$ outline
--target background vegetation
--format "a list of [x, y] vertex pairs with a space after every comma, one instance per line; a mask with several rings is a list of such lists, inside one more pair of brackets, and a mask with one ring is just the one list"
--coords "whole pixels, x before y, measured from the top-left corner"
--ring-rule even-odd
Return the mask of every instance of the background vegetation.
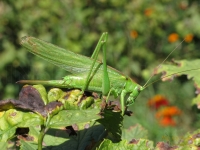
[[[21, 86], [14, 83], [22, 79], [60, 79], [66, 75], [65, 71], [54, 66], [34, 56], [26, 51], [19, 43], [21, 37], [29, 35], [39, 38], [59, 46], [83, 55], [90, 56], [101, 34], [106, 31], [109, 33], [107, 57], [108, 64], [134, 79], [138, 83], [142, 85], [148, 80], [155, 66], [159, 65], [174, 48], [178, 46], [177, 50], [172, 54], [171, 58], [178, 59], [192, 59], [199, 58], [200, 18], [200, 3], [196, 0], [135, 0], [129, 1], [123, 0], [119, 1], [111, 0], [84, 1], [78, 0], [74, 1], [70, 0], [50, 1], [32, 0], [26, 1], [20, 0], [16, 1], [8, 0], [1, 0], [0, 6], [0, 99], [17, 98]], [[191, 131], [199, 127], [198, 120], [198, 115], [196, 112], [196, 107], [191, 108], [191, 100], [194, 96], [195, 90], [192, 82], [186, 80], [185, 76], [171, 82], [158, 82], [145, 89], [138, 98], [134, 106], [130, 108], [133, 112], [133, 116], [124, 119], [124, 129], [139, 123], [149, 131], [149, 139], [156, 141], [162, 140], [177, 143], [186, 132]], [[157, 110], [148, 108], [148, 100], [158, 94], [162, 94], [171, 106], [175, 106], [182, 112], [175, 118], [176, 124], [163, 127], [156, 118], [155, 115]], [[185, 37], [185, 41], [180, 46], [179, 44]]]

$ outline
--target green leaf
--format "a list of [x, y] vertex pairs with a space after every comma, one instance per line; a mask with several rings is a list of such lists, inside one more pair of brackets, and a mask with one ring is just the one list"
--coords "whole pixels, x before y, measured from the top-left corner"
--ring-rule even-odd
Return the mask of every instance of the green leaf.
[[114, 112], [111, 110], [104, 110], [103, 117], [103, 118], [98, 120], [98, 122], [102, 124], [107, 130], [110, 134], [109, 133], [110, 138], [114, 140], [115, 141], [119, 141], [121, 140], [121, 136], [122, 132], [121, 130], [123, 121], [123, 116], [122, 118], [121, 112]]
[[23, 112], [23, 115], [22, 122], [21, 122], [16, 126], [21, 127], [27, 127], [39, 125], [43, 125], [44, 121], [42, 117], [40, 115], [30, 112]]
[[180, 149], [186, 149], [184, 150], [189, 149], [198, 149], [200, 144], [199, 138], [200, 136], [200, 129], [199, 129], [195, 131], [191, 133], [192, 132], [188, 132], [181, 140], [179, 146], [180, 144]]
[[15, 134], [16, 128], [17, 127], [12, 127], [8, 129], [0, 132], [0, 142], [5, 142]]
[[41, 130], [40, 126], [30, 126], [29, 129], [28, 136], [31, 137], [32, 141], [33, 142], [37, 143], [38, 142], [38, 138]]
[[199, 76], [200, 72], [199, 63], [200, 65], [200, 59], [195, 59], [197, 60], [182, 60], [178, 61], [174, 60], [172, 64], [163, 65], [156, 70], [154, 74], [163, 73], [163, 75], [162, 80], [164, 81], [168, 80], [172, 80], [174, 77], [182, 75], [187, 75], [188, 79], [192, 79], [196, 85], [200, 88], [200, 80]]
[[59, 113], [52, 117], [48, 126], [50, 128], [64, 127], [67, 126], [77, 123], [82, 123], [90, 121], [93, 121], [98, 119], [102, 117], [99, 115], [100, 111], [99, 109], [90, 109], [88, 110], [63, 110], [59, 112]]
[[85, 149], [86, 145], [88, 148], [86, 149], [91, 149], [92, 146], [94, 146], [94, 144], [98, 142], [103, 139], [103, 138], [106, 134], [104, 126], [100, 124], [99, 123], [94, 121], [94, 122], [83, 123], [71, 126], [77, 130], [78, 129], [76, 140], [78, 145], [78, 149]]
[[62, 97], [64, 93], [61, 89], [57, 88], [53, 88], [49, 90], [51, 91], [48, 92], [48, 101], [51, 102], [55, 101]]
[[6, 129], [10, 127], [9, 123], [7, 122], [4, 116], [5, 111], [1, 112], [0, 113], [3, 114], [0, 119], [0, 131], [6, 130]]
[[109, 140], [105, 139], [100, 145], [98, 149], [96, 150], [112, 150], [110, 149], [115, 150], [116, 148], [116, 150], [120, 149], [121, 150], [149, 150], [153, 149], [153, 142], [145, 139], [135, 140], [134, 143], [130, 143], [130, 144], [125, 140], [123, 140], [118, 143], [113, 143]]
[[[70, 145], [74, 145], [73, 144], [71, 141], [71, 143], [69, 146], [68, 144], [67, 144], [70, 139], [69, 135], [65, 129], [52, 129], [52, 128], [48, 130], [45, 135], [44, 138], [43, 142], [45, 145], [44, 149], [53, 149], [51, 150], [59, 149], [63, 149], [68, 147], [69, 149], [73, 149], [73, 146], [70, 147]], [[72, 137], [72, 140], [73, 140], [74, 137]]]
[[[22, 104], [25, 104], [21, 106], [23, 107], [21, 108], [26, 109], [31, 110], [31, 111], [40, 113], [41, 114], [45, 115], [44, 111], [44, 107], [45, 105], [43, 100], [38, 90], [32, 86], [28, 85], [25, 85], [21, 90], [19, 96], [19, 102], [20, 100]], [[17, 107], [17, 105], [14, 106]]]
[[[81, 91], [77, 89], [72, 90], [68, 91], [62, 91], [61, 89], [57, 88], [52, 88], [48, 93], [48, 100], [51, 102], [47, 105], [50, 105], [50, 103], [61, 103], [64, 106], [55, 107], [52, 109], [51, 107], [49, 108], [53, 110], [55, 109], [55, 114], [59, 111], [64, 109], [65, 110], [69, 110], [90, 109], [99, 108], [100, 110], [101, 102], [102, 102], [101, 99], [95, 98], [91, 93], [87, 93], [87, 95], [84, 94], [83, 96], [79, 95], [81, 94]], [[47, 106], [44, 107], [48, 110], [49, 107]], [[51, 113], [51, 111], [47, 111], [50, 113]], [[59, 105], [61, 104], [57, 104]]]
[[195, 86], [197, 90], [196, 91], [197, 97], [192, 100], [192, 104], [196, 104], [198, 107], [199, 109], [200, 105], [200, 80], [199, 76], [200, 72], [199, 63], [200, 65], [200, 59], [195, 59], [197, 60], [187, 60], [173, 61], [173, 64], [163, 65], [155, 70], [155, 74], [163, 73], [162, 80], [164, 81], [169, 80], [173, 80], [174, 77], [183, 75], [187, 75], [188, 80], [189, 79], [192, 79], [194, 82]]
[[169, 143], [171, 142], [167, 143], [169, 142], [165, 143], [167, 142], [158, 142], [156, 145], [156, 146], [155, 150], [188, 150], [192, 148], [190, 147], [189, 147], [185, 148], [187, 147], [183, 148], [184, 147], [181, 148], [175, 145], [176, 146], [171, 146]]
[[10, 109], [6, 111], [4, 115], [4, 117], [9, 124], [10, 126], [14, 126], [20, 123], [21, 122], [22, 122], [23, 117], [23, 113], [20, 111], [18, 111], [14, 109]]
[[37, 144], [36, 144], [29, 142], [23, 141], [25, 140], [20, 140], [21, 143], [20, 150], [37, 150], [38, 148]]
[[131, 141], [133, 139], [147, 138], [147, 134], [148, 134], [147, 130], [143, 128], [140, 124], [136, 124], [135, 126], [132, 126], [127, 129], [123, 129], [122, 132], [123, 130], [122, 135], [122, 139], [124, 140]]
[[[76, 129], [76, 135], [70, 135], [68, 131], [67, 133], [68, 130], [64, 129], [60, 130], [61, 129], [49, 129], [46, 134], [43, 142], [46, 146], [44, 149], [58, 150], [63, 149], [77, 150], [78, 149], [86, 149], [86, 147], [93, 146], [94, 146], [95, 143], [102, 139], [102, 134], [105, 130], [105, 128], [101, 125], [96, 122], [86, 122], [88, 123], [77, 124], [73, 125], [73, 128]], [[91, 148], [92, 147], [88, 148], [91, 149]]]
[[49, 102], [47, 98], [47, 93], [45, 87], [42, 85], [33, 85], [32, 88], [33, 86], [36, 90], [37, 88], [37, 90], [40, 94], [41, 98], [43, 101], [45, 105]]
[[40, 115], [30, 112], [26, 112], [20, 111], [13, 109], [9, 109], [11, 110], [6, 111], [2, 117], [0, 118], [2, 122], [1, 121], [0, 128], [0, 141], [6, 141], [14, 135], [17, 127], [27, 127], [39, 125], [43, 124], [43, 120]]
[[192, 104], [195, 105], [196, 104], [198, 109], [200, 109], [200, 94], [198, 94], [194, 99], [193, 97]]
[[6, 142], [0, 142], [0, 150], [7, 150], [8, 143]]

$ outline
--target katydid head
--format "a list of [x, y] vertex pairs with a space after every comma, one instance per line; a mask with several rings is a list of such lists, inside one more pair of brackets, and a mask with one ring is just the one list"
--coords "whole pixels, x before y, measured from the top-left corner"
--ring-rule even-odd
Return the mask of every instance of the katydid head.
[[126, 106], [130, 106], [130, 105], [134, 104], [135, 100], [143, 89], [144, 88], [135, 82], [133, 80], [129, 79], [126, 84], [125, 89], [127, 93], [130, 93], [126, 102]]

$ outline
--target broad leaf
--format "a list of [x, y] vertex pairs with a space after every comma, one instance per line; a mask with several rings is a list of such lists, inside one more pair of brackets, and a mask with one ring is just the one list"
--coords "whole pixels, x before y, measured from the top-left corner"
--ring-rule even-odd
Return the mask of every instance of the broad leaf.
[[21, 143], [20, 150], [37, 150], [38, 149], [38, 145], [34, 144], [35, 143], [28, 142], [21, 140], [20, 143]]
[[121, 150], [144, 150], [142, 149], [146, 150], [150, 150], [153, 149], [153, 142], [145, 139], [141, 139], [139, 140], [135, 140], [131, 143], [129, 143], [125, 140], [120, 141], [122, 142], [117, 143], [113, 143], [109, 140], [104, 140], [98, 148], [97, 150], [112, 150], [110, 149], [114, 150], [116, 149], [116, 150], [120, 149]]
[[115, 112], [111, 110], [104, 110], [103, 117], [102, 119], [101, 119], [97, 121], [102, 124], [106, 128], [109, 133], [109, 138], [113, 140], [118, 142], [119, 141], [121, 140], [121, 136], [122, 132], [121, 130], [123, 121], [123, 116], [122, 118], [121, 112]]
[[91, 122], [90, 123], [74, 124], [73, 127], [75, 130], [76, 134], [72, 135], [70, 135], [69, 131], [65, 129], [49, 129], [49, 130], [46, 134], [43, 141], [44, 145], [46, 145], [44, 149], [47, 150], [51, 149], [52, 150], [68, 149], [72, 150], [83, 149], [92, 149], [92, 148], [95, 144], [97, 142], [102, 139], [102, 134], [105, 130], [104, 127], [96, 122], [97, 123]]
[[59, 112], [59, 113], [52, 117], [48, 126], [50, 128], [52, 128], [63, 127], [78, 123], [82, 123], [90, 121], [93, 121], [98, 119], [102, 117], [99, 115], [100, 111], [99, 109], [89, 109], [87, 110], [63, 110]]
[[192, 79], [196, 88], [196, 94], [198, 94], [196, 98], [193, 99], [192, 103], [197, 105], [198, 108], [200, 108], [200, 77], [199, 79], [200, 69], [199, 65], [200, 63], [200, 59], [195, 59], [197, 60], [187, 60], [173, 61], [173, 64], [163, 65], [155, 70], [155, 74], [163, 73], [162, 80], [164, 81], [169, 80], [173, 80], [174, 77], [182, 75], [187, 75], [188, 80], [189, 79]]
[[123, 129], [122, 132], [123, 130], [122, 135], [122, 139], [124, 140], [131, 141], [133, 139], [147, 138], [147, 134], [148, 134], [146, 129], [145, 129], [140, 125], [138, 124], [134, 126], [131, 126], [127, 129]]
[[6, 142], [0, 142], [0, 150], [7, 150], [8, 143]]
[[0, 119], [1, 123], [0, 126], [0, 141], [6, 141], [14, 135], [16, 131], [16, 128], [21, 127], [27, 127], [39, 125], [43, 124], [43, 119], [37, 114], [30, 112], [26, 112], [20, 111], [13, 109], [9, 109], [9, 110], [4, 112], [4, 114]]
[[182, 139], [180, 142], [180, 149], [199, 149], [200, 143], [200, 129], [197, 130], [192, 133], [191, 132], [186, 134]]

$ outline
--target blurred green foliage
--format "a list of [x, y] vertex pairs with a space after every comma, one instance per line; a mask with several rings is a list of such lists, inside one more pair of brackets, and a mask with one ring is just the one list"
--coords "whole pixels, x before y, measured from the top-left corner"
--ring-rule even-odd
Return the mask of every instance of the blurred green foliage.
[[[108, 50], [107, 55], [108, 64], [113, 67], [130, 76], [140, 84], [143, 85], [150, 75], [154, 67], [164, 60], [165, 57], [178, 45], [177, 51], [173, 53], [171, 57], [178, 59], [183, 59], [198, 58], [200, 55], [199, 51], [200, 27], [200, 4], [198, 0], [135, 0], [129, 1], [123, 0], [119, 1], [111, 0], [84, 1], [78, 0], [62, 0], [58, 1], [48, 0], [32, 0], [26, 1], [20, 0], [16, 1], [8, 0], [1, 0], [0, 5], [0, 99], [11, 98], [17, 97], [21, 85], [16, 85], [15, 82], [22, 79], [39, 79], [43, 80], [54, 79], [60, 79], [66, 75], [65, 71], [54, 66], [28, 53], [23, 47], [19, 45], [20, 38], [26, 35], [30, 35], [41, 39], [70, 50], [87, 56], [91, 55], [101, 34], [106, 31], [110, 34], [107, 45]], [[190, 92], [186, 97], [179, 95], [184, 84], [181, 79], [175, 86], [167, 87], [163, 87], [163, 83], [158, 83], [146, 90], [144, 95], [139, 98], [136, 108], [142, 100], [144, 105], [140, 109], [145, 110], [145, 104], [149, 97], [160, 92], [169, 96], [181, 108], [186, 108], [186, 113], [190, 108], [190, 102], [188, 97], [192, 97]], [[184, 95], [189, 91], [194, 90], [192, 86], [185, 89]], [[178, 46], [185, 37], [187, 41]], [[142, 124], [145, 121], [138, 121]], [[184, 127], [188, 130], [188, 126]], [[181, 98], [181, 104], [179, 103]]]

